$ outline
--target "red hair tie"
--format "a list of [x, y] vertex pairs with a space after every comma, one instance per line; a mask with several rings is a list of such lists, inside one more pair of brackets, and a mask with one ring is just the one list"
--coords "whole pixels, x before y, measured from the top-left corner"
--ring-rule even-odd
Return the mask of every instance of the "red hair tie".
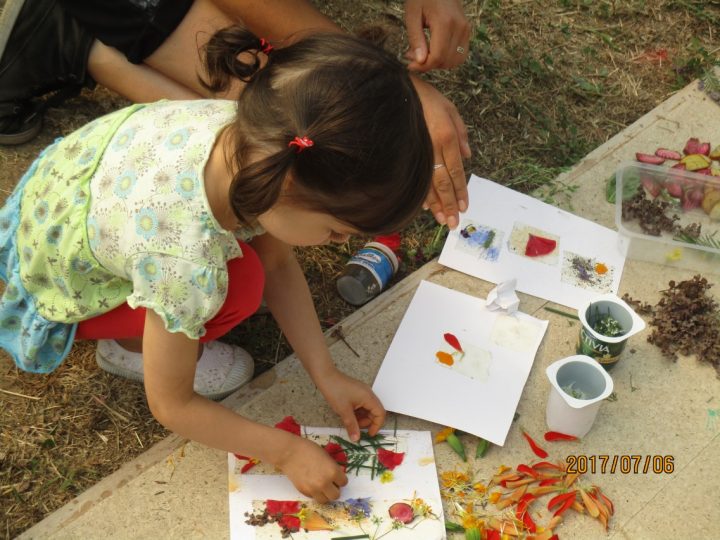
[[314, 143], [311, 139], [306, 136], [301, 137], [295, 136], [295, 138], [288, 143], [288, 147], [297, 146], [297, 153], [301, 152], [305, 149], [312, 147]]
[[274, 49], [273, 45], [263, 38], [260, 38], [260, 50], [267, 55]]

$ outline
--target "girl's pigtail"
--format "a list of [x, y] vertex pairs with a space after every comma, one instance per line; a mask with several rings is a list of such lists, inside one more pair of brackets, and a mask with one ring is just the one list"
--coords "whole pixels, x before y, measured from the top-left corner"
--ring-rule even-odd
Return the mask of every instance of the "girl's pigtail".
[[243, 220], [246, 216], [256, 216], [268, 210], [280, 199], [288, 174], [296, 163], [297, 153], [293, 146], [288, 146], [279, 151], [244, 167], [234, 179], [230, 188], [231, 205], [236, 216]]
[[262, 66], [258, 56], [258, 52], [269, 54], [273, 47], [267, 40], [259, 38], [247, 29], [237, 26], [233, 26], [222, 30], [213, 35], [206, 45], [204, 62], [208, 80], [199, 77], [200, 82], [204, 87], [212, 92], [220, 92], [228, 89], [233, 79], [238, 79], [244, 82], [249, 82]]

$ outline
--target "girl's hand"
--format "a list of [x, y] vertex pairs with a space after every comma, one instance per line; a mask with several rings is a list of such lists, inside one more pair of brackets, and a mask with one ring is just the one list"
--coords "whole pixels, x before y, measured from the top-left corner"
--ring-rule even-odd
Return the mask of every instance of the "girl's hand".
[[361, 428], [367, 428], [370, 435], [375, 435], [382, 426], [385, 420], [386, 412], [380, 401], [368, 385], [343, 373], [333, 366], [332, 369], [322, 375], [316, 383], [331, 407], [340, 417], [348, 433], [349, 438], [353, 441], [359, 440]]
[[338, 499], [340, 495], [340, 488], [348, 483], [347, 477], [342, 467], [335, 462], [319, 445], [301, 437], [293, 437], [292, 442], [287, 448], [282, 457], [276, 464], [300, 492], [320, 503], [325, 503], [329, 501]]

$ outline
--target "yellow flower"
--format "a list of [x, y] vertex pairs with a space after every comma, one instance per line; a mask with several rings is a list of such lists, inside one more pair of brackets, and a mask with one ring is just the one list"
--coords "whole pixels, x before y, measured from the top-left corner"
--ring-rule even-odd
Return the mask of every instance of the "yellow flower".
[[465, 529], [469, 529], [476, 528], [481, 530], [484, 526], [484, 521], [475, 516], [470, 513], [466, 513], [462, 519], [462, 525]]
[[489, 502], [494, 504], [495, 503], [499, 500], [501, 496], [501, 492], [493, 492], [489, 497]]
[[501, 474], [511, 469], [512, 468], [505, 465], [500, 465], [500, 467], [498, 469], [497, 474]]
[[485, 485], [481, 483], [474, 483], [473, 488], [476, 492], [480, 494], [484, 494], [485, 493], [487, 489]]
[[435, 438], [435, 442], [437, 443], [442, 442], [446, 440], [448, 436], [454, 432], [454, 428], [448, 427], [446, 427], [436, 434]]
[[388, 483], [393, 481], [394, 477], [393, 472], [389, 470], [386, 470], [381, 473], [380, 478], [381, 483]]
[[415, 515], [419, 515], [425, 517], [432, 515], [432, 509], [423, 499], [419, 498], [413, 498], [411, 502], [411, 506], [413, 510]]
[[466, 474], [456, 471], [448, 471], [441, 474], [441, 483], [444, 488], [449, 489], [453, 488], [464, 487], [468, 484], [469, 480], [468, 476]]

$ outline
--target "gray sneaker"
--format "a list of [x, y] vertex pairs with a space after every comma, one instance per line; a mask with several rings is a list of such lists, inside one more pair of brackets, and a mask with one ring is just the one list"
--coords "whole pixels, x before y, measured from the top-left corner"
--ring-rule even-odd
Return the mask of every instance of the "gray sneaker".
[[[254, 368], [254, 362], [250, 354], [242, 348], [215, 341], [203, 343], [203, 351], [197, 364], [194, 383], [194, 390], [199, 394], [213, 400], [218, 400], [224, 398], [241, 387], [252, 379]], [[98, 340], [96, 352], [96, 363], [105, 371], [133, 380], [142, 382], [144, 378], [143, 369], [142, 354], [128, 351], [122, 347], [114, 340]]]

